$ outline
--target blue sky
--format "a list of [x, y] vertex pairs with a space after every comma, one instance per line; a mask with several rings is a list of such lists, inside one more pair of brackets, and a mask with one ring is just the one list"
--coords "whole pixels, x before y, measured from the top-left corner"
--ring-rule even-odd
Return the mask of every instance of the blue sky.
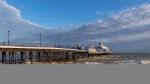
[[105, 19], [108, 16], [113, 13], [115, 13], [121, 10], [126, 9], [130, 7], [139, 5], [144, 3], [148, 3], [150, 1], [148, 0], [7, 0], [7, 2], [11, 5], [12, 5], [18, 9], [21, 10], [21, 14], [23, 18], [31, 21], [38, 24], [50, 27], [56, 27], [64, 25], [73, 25], [82, 23], [86, 23], [94, 21], [101, 19]]
[[[12, 41], [23, 41], [21, 39], [26, 39], [26, 41], [39, 42], [39, 34], [43, 33], [42, 34], [43, 38], [43, 42], [48, 42], [55, 43], [57, 39], [59, 34], [64, 39], [61, 39], [61, 43], [65, 45], [65, 44], [69, 45], [70, 43], [75, 44], [78, 42], [81, 42], [88, 45], [88, 41], [91, 40], [96, 43], [97, 43], [101, 40], [105, 42], [113, 51], [120, 52], [128, 52], [126, 51], [135, 52], [139, 51], [144, 52], [150, 52], [150, 39], [149, 41], [150, 35], [150, 1], [146, 0], [58, 0], [4, 0], [0, 0], [0, 42], [7, 41], [7, 31], [10, 30], [11, 32], [11, 37]], [[109, 19], [106, 18], [109, 16]]]

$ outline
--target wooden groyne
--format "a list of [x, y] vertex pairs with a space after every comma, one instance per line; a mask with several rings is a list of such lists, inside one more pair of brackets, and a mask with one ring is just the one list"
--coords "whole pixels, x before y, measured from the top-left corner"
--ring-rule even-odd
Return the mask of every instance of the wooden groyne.
[[87, 51], [83, 50], [73, 49], [63, 48], [47, 47], [26, 47], [10, 46], [0, 46], [0, 59], [2, 64], [24, 64], [28, 63], [32, 64], [39, 63], [49, 63], [51, 64], [53, 62], [59, 62], [63, 61], [64, 62], [70, 60], [74, 61], [74, 60], [82, 57], [86, 57], [94, 55], [102, 55], [105, 53], [88, 53]]

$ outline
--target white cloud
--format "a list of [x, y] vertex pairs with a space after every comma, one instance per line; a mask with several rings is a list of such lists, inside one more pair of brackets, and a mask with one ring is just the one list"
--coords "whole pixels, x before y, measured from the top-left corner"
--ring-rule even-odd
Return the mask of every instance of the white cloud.
[[[94, 23], [83, 25], [82, 25], [78, 28], [74, 30], [69, 32], [68, 34], [70, 34], [68, 37], [66, 33], [67, 38], [68, 38], [73, 42], [75, 41], [73, 40], [79, 41], [81, 40], [85, 42], [89, 40], [87, 39], [90, 39], [94, 41], [98, 41], [98, 39], [101, 40], [101, 39], [105, 41], [110, 45], [113, 45], [115, 43], [121, 47], [122, 46], [126, 46], [130, 47], [126, 49], [134, 49], [130, 46], [136, 43], [137, 45], [138, 43], [141, 44], [142, 40], [147, 40], [144, 42], [149, 42], [149, 45], [145, 44], [146, 47], [146, 45], [149, 46], [150, 44], [150, 8], [150, 4], [143, 4], [143, 5], [130, 8], [123, 10], [118, 13], [114, 13], [113, 15], [108, 18], [104, 20], [100, 20]], [[137, 47], [139, 48], [143, 46], [144, 44], [142, 46], [138, 45], [135, 47], [135, 51]], [[72, 39], [73, 38], [75, 39]], [[127, 44], [124, 44], [125, 43]]]
[[1, 29], [0, 34], [0, 39], [6, 41], [7, 37], [6, 39], [7, 35], [7, 31], [10, 30], [11, 32], [11, 39], [17, 38], [15, 39], [21, 38], [19, 39], [23, 38], [27, 38], [26, 39], [30, 38], [34, 39], [32, 38], [39, 38], [36, 36], [40, 33], [46, 34], [50, 35], [57, 32], [57, 30], [51, 29], [47, 27], [36, 24], [30, 21], [26, 20], [21, 17], [21, 11], [10, 5], [4, 0], [0, 0], [0, 31]]
[[21, 18], [20, 11], [21, 10], [19, 10], [14, 7], [10, 5], [4, 0], [0, 0], [0, 5], [1, 13], [0, 14], [4, 16], [8, 16], [10, 19], [10, 17]]
[[[107, 38], [109, 39], [111, 37], [110, 43], [113, 39], [116, 41], [120, 40], [120, 41], [122, 40], [131, 41], [137, 39], [135, 40], [139, 40], [145, 37], [149, 37], [149, 33], [148, 35], [147, 31], [150, 31], [150, 4], [146, 4], [142, 5], [138, 7], [133, 7], [126, 10], [121, 11], [118, 13], [111, 16], [113, 17], [107, 18], [109, 19], [103, 21], [103, 22], [100, 23], [102, 24], [98, 24], [92, 25], [94, 26], [90, 29], [96, 30], [95, 32], [101, 31], [99, 32], [100, 33], [105, 35], [109, 35], [111, 32], [111, 36]], [[115, 40], [117, 39], [116, 36], [114, 35], [118, 35], [117, 37], [123, 37], [121, 38], [122, 39], [118, 38], [118, 40]], [[104, 26], [102, 25], [105, 25], [105, 28], [103, 28]], [[136, 37], [138, 36], [138, 38], [134, 38]], [[106, 30], [104, 31], [101, 30]], [[126, 35], [128, 36], [123, 36]], [[133, 39], [128, 39], [131, 38]], [[114, 39], [115, 37], [116, 39]], [[96, 27], [97, 26], [99, 27]]]
[[[141, 47], [150, 45], [150, 4], [143, 4], [143, 5], [130, 8], [127, 9], [119, 12], [120, 13], [115, 13], [104, 20], [99, 20], [95, 22], [87, 23], [79, 25], [75, 25], [67, 26], [68, 27], [74, 28], [74, 30], [72, 30], [58, 34], [61, 36], [61, 41], [60, 43], [74, 44], [76, 42], [81, 42], [88, 43], [88, 40], [97, 41], [102, 39], [102, 40], [106, 41], [108, 45], [112, 46], [113, 50], [119, 51], [120, 47], [125, 47], [125, 49], [129, 51], [130, 49], [132, 50], [137, 49], [142, 51], [146, 50], [150, 50], [150, 47], [145, 48], [141, 49]], [[4, 0], [0, 0], [0, 41], [6, 41], [7, 39], [7, 32], [9, 29], [12, 33], [11, 34], [11, 38], [29, 38], [34, 40], [35, 42], [39, 38], [38, 34], [43, 32], [43, 39], [46, 39], [46, 42], [50, 40], [54, 42], [57, 42], [58, 35], [52, 35], [60, 31], [60, 29], [53, 30], [48, 28], [44, 26], [39, 25], [24, 19], [21, 16], [21, 11], [10, 5]], [[118, 48], [115, 47], [117, 46]]]

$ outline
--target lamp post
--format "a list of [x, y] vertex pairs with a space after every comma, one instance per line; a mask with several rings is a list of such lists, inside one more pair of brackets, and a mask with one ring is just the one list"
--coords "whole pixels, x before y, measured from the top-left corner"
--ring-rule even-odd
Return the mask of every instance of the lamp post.
[[42, 39], [41, 41], [42, 37], [42, 34], [40, 32], [40, 48], [42, 44]]
[[10, 38], [9, 40], [10, 36], [10, 31], [8, 29], [8, 47], [10, 44], [10, 40], [9, 42]]
[[25, 46], [25, 39], [23, 39], [23, 46]]
[[64, 47], [62, 46], [61, 45], [61, 36], [62, 35], [58, 34], [58, 47]]

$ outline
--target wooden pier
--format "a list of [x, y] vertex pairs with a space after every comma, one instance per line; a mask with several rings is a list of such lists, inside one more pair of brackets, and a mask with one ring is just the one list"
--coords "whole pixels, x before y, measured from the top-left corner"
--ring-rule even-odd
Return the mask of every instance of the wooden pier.
[[[73, 49], [63, 48], [47, 47], [26, 47], [10, 46], [0, 46], [0, 59], [2, 64], [24, 64], [28, 63], [32, 64], [43, 63], [48, 63], [50, 64], [54, 62], [65, 62], [69, 60], [75, 61], [74, 60], [79, 58], [82, 57], [87, 57], [93, 54], [91, 54], [84, 50]], [[102, 55], [102, 53], [98, 54], [96, 55]]]

